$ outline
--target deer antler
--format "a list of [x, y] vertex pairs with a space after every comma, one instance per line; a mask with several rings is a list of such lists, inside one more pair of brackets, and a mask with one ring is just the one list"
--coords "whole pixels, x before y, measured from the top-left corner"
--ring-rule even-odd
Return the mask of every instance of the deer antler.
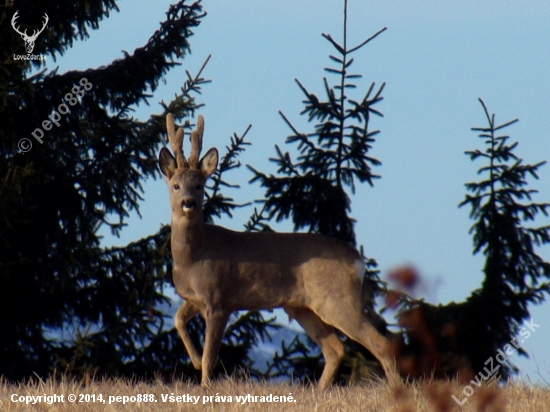
[[204, 130], [204, 119], [202, 115], [199, 115], [197, 122], [196, 129], [192, 132], [190, 137], [191, 145], [191, 153], [189, 158], [189, 162], [190, 168], [195, 169], [199, 169], [199, 159], [200, 153], [202, 149], [202, 142]]
[[16, 11], [12, 18], [11, 23], [13, 28], [16, 32], [22, 36], [27, 36], [26, 34], [26, 30], [25, 28], [25, 32], [21, 32], [16, 25], [16, 21], [19, 16], [18, 17], [18, 12], [20, 11]]
[[19, 10], [18, 12], [17, 10], [16, 12], [13, 16], [11, 21], [13, 29], [25, 39], [23, 40], [30, 41], [35, 41], [38, 36], [45, 28], [49, 20], [48, 14], [44, 13], [45, 18], [45, 22], [43, 24], [42, 28], [39, 30], [33, 30], [33, 34], [30, 36], [27, 35], [27, 29], [23, 32], [20, 31], [18, 27], [16, 27], [16, 21], [19, 16], [18, 15]]
[[39, 31], [35, 33], [33, 31], [33, 35], [31, 36], [35, 41], [37, 37], [43, 30], [44, 30], [49, 20], [48, 14], [44, 13], [45, 19], [44, 23], [42, 27]]
[[168, 137], [173, 151], [176, 157], [177, 166], [184, 168], [190, 167], [184, 155], [183, 148], [183, 129], [179, 127], [176, 133], [173, 117], [170, 112], [166, 117], [166, 125]]

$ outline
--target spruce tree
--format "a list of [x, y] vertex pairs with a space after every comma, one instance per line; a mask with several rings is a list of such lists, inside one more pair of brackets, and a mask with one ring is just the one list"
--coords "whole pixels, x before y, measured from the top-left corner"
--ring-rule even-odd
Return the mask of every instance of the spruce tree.
[[[0, 375], [13, 381], [37, 375], [43, 377], [55, 372], [78, 375], [151, 377], [156, 374], [168, 377], [194, 374], [172, 322], [162, 311], [170, 303], [165, 294], [171, 283], [169, 227], [164, 225], [157, 233], [123, 247], [104, 248], [97, 230], [107, 226], [115, 236], [119, 234], [129, 213], [139, 209], [145, 179], [158, 177], [157, 154], [165, 139], [165, 116], [169, 111], [189, 129], [190, 120], [201, 105], [194, 98], [207, 81], [200, 72], [189, 76], [175, 99], [144, 121], [131, 117], [130, 111], [140, 103], [147, 103], [168, 70], [181, 64], [176, 59], [185, 57], [190, 51], [189, 39], [205, 15], [200, 2], [179, 1], [169, 7], [165, 19], [145, 45], [103, 67], [63, 72], [43, 70], [43, 61], [15, 60], [13, 54], [25, 53], [24, 43], [9, 23], [18, 10], [22, 30], [40, 27], [44, 13], [51, 17], [45, 30], [37, 39], [33, 53], [59, 59], [74, 42], [88, 38], [118, 6], [113, 0], [71, 1], [62, 0], [57, 2], [6, 2], [1, 6], [0, 135], [0, 323]], [[249, 350], [265, 332], [268, 324], [256, 313], [235, 320], [230, 326], [221, 353], [228, 352], [231, 365], [224, 365], [228, 371], [250, 365]], [[221, 164], [222, 168], [212, 181], [211, 195], [206, 204], [208, 220], [229, 212], [237, 205], [219, 191], [229, 185], [221, 174], [239, 165], [235, 158], [246, 143], [243, 136], [235, 136]], [[70, 108], [49, 130], [43, 123], [63, 104]], [[189, 326], [194, 340], [200, 341], [202, 332], [200, 320], [196, 319]], [[45, 134], [40, 142], [33, 134], [40, 127]]]
[[[484, 380], [490, 376], [485, 369], [489, 358], [496, 362], [499, 349], [516, 352], [514, 346], [518, 345], [517, 354], [528, 356], [516, 339], [522, 327], [530, 334], [536, 331], [536, 326], [524, 326], [524, 322], [530, 322], [529, 305], [542, 303], [550, 291], [550, 263], [539, 256], [536, 249], [550, 243], [550, 226], [533, 227], [539, 213], [548, 216], [549, 203], [539, 203], [532, 200], [537, 191], [529, 187], [529, 178], [538, 179], [538, 171], [546, 162], [527, 164], [515, 154], [519, 142], [510, 142], [510, 137], [501, 132], [516, 123], [517, 119], [497, 125], [494, 114], [490, 114], [484, 102], [480, 99], [488, 124], [483, 127], [472, 128], [483, 142], [484, 148], [465, 152], [472, 161], [484, 162], [477, 172], [483, 180], [466, 184], [467, 194], [459, 206], [470, 206], [470, 217], [475, 221], [470, 231], [473, 236], [474, 254], [482, 253], [485, 257], [484, 278], [481, 287], [477, 289], [463, 302], [434, 306], [421, 301], [408, 300], [403, 302], [405, 310], [400, 312], [401, 324], [405, 327], [404, 338], [397, 350], [403, 372], [413, 377], [430, 375], [449, 376], [459, 373], [468, 377], [479, 373]], [[500, 378], [505, 379], [519, 370], [508, 358], [498, 370]]]
[[[321, 34], [334, 47], [334, 54], [328, 55], [335, 67], [328, 67], [324, 70], [337, 80], [332, 86], [326, 76], [323, 80], [323, 97], [319, 97], [307, 89], [299, 80], [295, 80], [304, 95], [304, 108], [300, 115], [306, 115], [310, 122], [315, 121], [314, 131], [309, 133], [299, 132], [285, 114], [278, 112], [293, 133], [285, 139], [287, 144], [296, 148], [298, 155], [296, 159], [276, 145], [276, 158], [269, 159], [277, 166], [277, 175], [268, 175], [248, 165], [254, 175], [250, 182], [259, 183], [265, 190], [264, 198], [258, 201], [261, 210], [256, 209], [247, 225], [248, 230], [258, 231], [273, 230], [268, 222], [291, 219], [295, 231], [303, 230], [335, 237], [356, 247], [354, 220], [351, 216], [351, 194], [355, 193], [357, 183], [373, 185], [378, 176], [373, 169], [382, 163], [369, 154], [378, 132], [370, 127], [373, 116], [383, 116], [376, 106], [383, 99], [382, 94], [385, 84], [377, 86], [373, 82], [364, 93], [354, 100], [349, 94], [357, 88], [356, 82], [363, 76], [352, 72], [353, 55], [383, 32], [384, 28], [362, 42], [352, 47], [348, 46], [347, 31], [347, 1], [344, 1], [343, 39], [340, 44], [329, 34]], [[276, 356], [268, 371], [273, 376], [285, 375], [291, 369], [293, 377], [304, 381], [317, 376], [321, 370], [319, 356], [311, 356], [312, 341], [307, 346], [296, 338], [290, 345], [283, 345], [281, 354]], [[370, 293], [369, 302], [379, 290], [378, 276], [375, 259], [365, 258], [367, 266], [364, 279], [364, 291]], [[369, 354], [359, 355], [357, 351], [365, 352], [363, 348], [347, 340], [348, 352], [352, 349], [353, 359], [344, 360], [349, 368], [341, 373], [356, 374], [360, 366], [356, 363], [359, 358], [375, 359]], [[374, 319], [380, 320], [370, 304], [368, 314]], [[381, 322], [381, 331], [385, 333], [385, 324]]]
[[[470, 216], [475, 222], [470, 231], [473, 236], [474, 254], [481, 253], [485, 256], [484, 279], [481, 289], [474, 292], [468, 301], [472, 306], [472, 320], [478, 316], [480, 322], [485, 323], [485, 327], [479, 327], [476, 339], [484, 343], [482, 348], [469, 348], [474, 369], [517, 336], [523, 322], [530, 319], [528, 305], [542, 303], [550, 290], [550, 264], [538, 255], [536, 248], [550, 243], [550, 226], [536, 227], [532, 226], [540, 212], [547, 216], [550, 203], [536, 203], [532, 198], [538, 191], [529, 187], [529, 178], [538, 178], [537, 170], [547, 162], [543, 161], [533, 164], [527, 164], [514, 153], [519, 142], [509, 142], [510, 136], [499, 133], [504, 129], [516, 123], [517, 119], [497, 126], [494, 113], [490, 115], [484, 102], [480, 100], [489, 125], [482, 127], [476, 127], [471, 130], [478, 132], [485, 145], [485, 149], [466, 152], [472, 161], [481, 160], [485, 163], [477, 173], [485, 178], [481, 181], [465, 184], [469, 193], [459, 206], [471, 206]], [[503, 378], [518, 369], [509, 361], [503, 372]], [[518, 353], [527, 355], [521, 348]]]

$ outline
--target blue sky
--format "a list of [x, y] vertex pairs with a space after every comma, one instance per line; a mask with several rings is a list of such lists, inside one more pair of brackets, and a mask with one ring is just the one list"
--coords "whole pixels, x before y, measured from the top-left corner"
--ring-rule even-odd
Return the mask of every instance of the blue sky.
[[[482, 282], [483, 257], [472, 255], [469, 209], [456, 207], [466, 194], [464, 184], [475, 179], [480, 164], [471, 162], [463, 151], [481, 147], [481, 141], [469, 127], [486, 125], [483, 112], [477, 99], [481, 97], [500, 123], [519, 117], [520, 121], [506, 131], [520, 143], [517, 154], [531, 164], [550, 157], [550, 3], [544, 0], [505, 1], [481, 0], [442, 2], [438, 0], [349, 1], [348, 44], [356, 44], [385, 26], [389, 29], [355, 55], [354, 71], [363, 75], [355, 98], [363, 94], [371, 82], [387, 83], [379, 109], [385, 116], [374, 120], [370, 127], [381, 130], [371, 154], [384, 164], [374, 171], [383, 176], [373, 187], [360, 186], [352, 200], [358, 242], [364, 246], [367, 255], [376, 258], [385, 277], [388, 271], [403, 264], [413, 264], [425, 277], [427, 289], [423, 297], [434, 303], [464, 300]], [[203, 75], [213, 81], [198, 99], [207, 105], [201, 110], [206, 122], [204, 147], [224, 148], [233, 132], [242, 133], [251, 122], [252, 128], [247, 137], [253, 145], [241, 156], [241, 161], [267, 173], [275, 170], [266, 160], [274, 154], [274, 143], [282, 146], [290, 131], [277, 113], [281, 110], [302, 132], [313, 131], [306, 119], [300, 116], [302, 95], [293, 79], [298, 78], [312, 93], [323, 96], [322, 81], [332, 48], [320, 33], [330, 33], [337, 41], [341, 41], [343, 0], [216, 1], [206, 0], [202, 4], [208, 13], [190, 41], [193, 54], [182, 60], [183, 65], [171, 71], [149, 102], [134, 114], [143, 119], [162, 110], [157, 102], [171, 100], [185, 80], [185, 70], [195, 73], [209, 54], [213, 55]], [[59, 65], [61, 71], [102, 66], [143, 45], [164, 18], [169, 0], [119, 2], [120, 11], [100, 24], [100, 31], [92, 31], [90, 40], [78, 43], [55, 63], [50, 59], [49, 68]], [[143, 220], [133, 215], [119, 240], [106, 233], [105, 245], [122, 245], [157, 231], [161, 223], [169, 223], [170, 217], [165, 182], [159, 180], [147, 182], [141, 212]], [[549, 303], [532, 309], [533, 320], [541, 326], [524, 344], [532, 359], [515, 362], [532, 381], [550, 382], [550, 357], [545, 343], [550, 339], [550, 323], [546, 322]], [[242, 186], [229, 194], [241, 203], [262, 197], [261, 188], [247, 184], [252, 175], [244, 167], [227, 178]], [[535, 201], [550, 202], [550, 165], [541, 169], [540, 180], [532, 183], [541, 192]], [[249, 208], [217, 223], [239, 231], [251, 212]], [[550, 261], [549, 246], [539, 253]], [[550, 219], [539, 219], [537, 225], [550, 224]], [[281, 230], [292, 229], [287, 224]]]

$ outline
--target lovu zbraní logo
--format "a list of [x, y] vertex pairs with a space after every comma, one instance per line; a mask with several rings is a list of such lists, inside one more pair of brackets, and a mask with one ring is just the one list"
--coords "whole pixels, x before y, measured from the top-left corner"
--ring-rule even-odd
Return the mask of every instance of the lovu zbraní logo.
[[16, 11], [12, 18], [11, 23], [13, 29], [19, 34], [20, 34], [25, 43], [25, 46], [27, 53], [26, 55], [20, 55], [14, 54], [14, 60], [45, 60], [46, 56], [43, 54], [36, 55], [32, 53], [34, 49], [35, 43], [38, 37], [44, 30], [49, 20], [48, 14], [44, 13], [44, 21], [41, 29], [35, 29], [31, 35], [27, 34], [27, 29], [21, 31], [17, 24], [18, 15], [19, 11]]

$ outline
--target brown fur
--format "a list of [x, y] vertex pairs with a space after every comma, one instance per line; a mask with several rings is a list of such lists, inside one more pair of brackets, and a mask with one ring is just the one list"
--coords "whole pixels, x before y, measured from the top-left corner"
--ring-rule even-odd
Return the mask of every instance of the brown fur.
[[[282, 307], [292, 319], [296, 319], [312, 339], [320, 345], [326, 362], [319, 386], [324, 389], [330, 385], [344, 354], [344, 349], [335, 332], [335, 327], [364, 346], [381, 362], [389, 380], [395, 383], [398, 379], [388, 340], [363, 318], [361, 296], [361, 279], [357, 272], [357, 261], [362, 259], [357, 251], [339, 240], [316, 234], [274, 233], [242, 233], [203, 223], [202, 208], [205, 181], [217, 168], [218, 152], [213, 148], [198, 162], [204, 122], [201, 115], [196, 131], [192, 135], [192, 150], [189, 163], [184, 159], [180, 142], [171, 142], [173, 147], [181, 153], [182, 160], [174, 158], [167, 149], [162, 148], [159, 159], [160, 167], [168, 183], [172, 213], [172, 234], [171, 243], [174, 266], [173, 277], [177, 292], [185, 301], [174, 318], [176, 327], [195, 367], [202, 370], [202, 385], [208, 384], [218, 353], [219, 347], [229, 315], [236, 310], [256, 310]], [[204, 354], [200, 356], [190, 339], [186, 327], [187, 322], [198, 313], [205, 317], [206, 327]], [[167, 122], [168, 133], [174, 135], [173, 119], [169, 116]]]

